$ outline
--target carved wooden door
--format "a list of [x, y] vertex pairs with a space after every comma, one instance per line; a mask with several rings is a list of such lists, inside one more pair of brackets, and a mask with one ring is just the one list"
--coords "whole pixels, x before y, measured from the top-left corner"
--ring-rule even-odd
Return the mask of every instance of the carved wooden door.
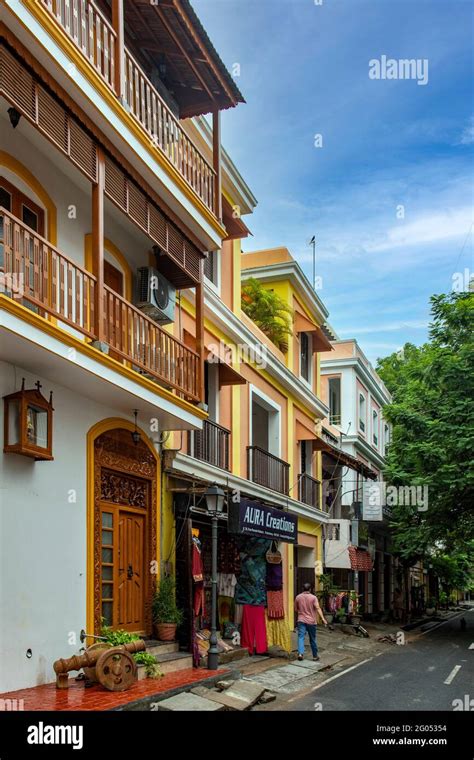
[[118, 517], [117, 586], [117, 598], [116, 623], [119, 628], [133, 632], [145, 630], [145, 613], [144, 562], [145, 540], [145, 515], [120, 509]]

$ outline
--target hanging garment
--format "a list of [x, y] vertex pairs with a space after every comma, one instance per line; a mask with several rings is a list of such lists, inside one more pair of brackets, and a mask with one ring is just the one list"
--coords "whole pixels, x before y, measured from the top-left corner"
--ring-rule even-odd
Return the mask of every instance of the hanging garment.
[[276, 620], [267, 618], [266, 623], [267, 643], [269, 648], [272, 647], [278, 647], [287, 652], [291, 652], [291, 635], [289, 625], [285, 619]]
[[243, 611], [244, 605], [236, 603], [235, 602], [234, 620], [235, 624], [239, 626], [241, 626], [243, 614]]
[[205, 615], [205, 606], [204, 585], [202, 582], [194, 584], [194, 602], [193, 600], [194, 615], [197, 616], [200, 614], [203, 616]]
[[235, 606], [233, 597], [223, 595], [219, 595], [218, 600], [218, 611], [219, 623], [221, 630], [222, 630], [225, 623], [234, 620], [234, 608]]
[[203, 568], [202, 555], [196, 539], [193, 539], [192, 558], [192, 571], [193, 579], [195, 583], [203, 581]]
[[265, 606], [244, 605], [243, 613], [241, 637], [241, 646], [248, 649], [249, 654], [253, 655], [254, 651], [258, 654], [263, 654], [268, 650], [267, 642], [265, 616]]
[[283, 587], [283, 567], [282, 563], [278, 564], [267, 563], [266, 568], [266, 586], [267, 590], [276, 591], [280, 591]]
[[218, 576], [218, 585], [217, 583], [218, 594], [222, 596], [234, 597], [235, 589], [237, 582], [236, 576], [234, 574], [224, 573], [219, 573]]
[[285, 617], [283, 594], [282, 590], [275, 591], [267, 590], [267, 614], [268, 618], [275, 619], [281, 619]]
[[241, 543], [240, 555], [241, 565], [241, 571], [237, 583], [234, 596], [236, 603], [240, 603], [246, 605], [266, 605], [266, 553], [271, 543], [270, 541], [258, 538], [244, 538]]

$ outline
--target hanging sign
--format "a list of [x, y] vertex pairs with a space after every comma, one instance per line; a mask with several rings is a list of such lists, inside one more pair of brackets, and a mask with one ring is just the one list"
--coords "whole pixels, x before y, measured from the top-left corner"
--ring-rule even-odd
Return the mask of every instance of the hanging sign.
[[228, 512], [228, 532], [237, 534], [270, 539], [291, 543], [297, 543], [298, 521], [296, 516], [284, 511], [264, 505], [250, 499], [241, 499], [239, 503], [230, 502]]
[[377, 481], [378, 482], [363, 483], [363, 510], [362, 519], [365, 521], [383, 521], [383, 507], [386, 501], [385, 496], [385, 483]]

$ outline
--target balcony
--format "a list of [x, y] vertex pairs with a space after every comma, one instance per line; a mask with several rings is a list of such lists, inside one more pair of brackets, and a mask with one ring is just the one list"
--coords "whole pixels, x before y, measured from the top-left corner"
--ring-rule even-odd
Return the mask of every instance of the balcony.
[[330, 417], [329, 420], [330, 424], [336, 426], [340, 426], [341, 424], [341, 414], [330, 413]]
[[229, 451], [230, 431], [214, 422], [210, 420], [204, 420], [202, 431], [196, 431], [189, 433], [189, 453], [195, 458], [227, 471], [230, 469]]
[[310, 506], [321, 509], [320, 496], [320, 481], [305, 473], [298, 475], [298, 497], [300, 501]]
[[249, 446], [247, 449], [247, 465], [248, 479], [255, 483], [281, 493], [285, 495], [289, 495], [289, 477], [290, 465], [285, 461], [257, 446]]
[[3, 292], [42, 317], [52, 317], [65, 327], [72, 328], [90, 342], [96, 341], [99, 332], [103, 334], [113, 359], [127, 364], [139, 373], [193, 401], [199, 401], [199, 355], [166, 331], [125, 299], [106, 286], [102, 290], [103, 330], [99, 330], [96, 317], [97, 293], [96, 278], [3, 208], [0, 208], [0, 269], [3, 273]]
[[39, 0], [46, 9], [124, 107], [144, 129], [153, 145], [158, 148], [207, 208], [217, 217], [221, 216], [218, 150], [214, 152], [213, 164], [209, 163], [182, 127], [179, 119], [212, 112], [215, 117], [216, 140], [220, 140], [217, 114], [220, 109], [235, 106], [243, 98], [220, 60], [196, 17], [178, 3], [112, 3], [112, 7], [100, 0]]

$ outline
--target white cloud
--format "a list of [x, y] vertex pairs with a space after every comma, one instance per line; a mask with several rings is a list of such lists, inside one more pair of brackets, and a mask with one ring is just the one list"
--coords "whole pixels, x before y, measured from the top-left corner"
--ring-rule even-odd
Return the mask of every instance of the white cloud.
[[470, 205], [460, 208], [420, 216], [412, 222], [405, 224], [401, 222], [386, 231], [386, 239], [382, 242], [366, 245], [367, 252], [381, 252], [397, 248], [430, 244], [459, 237], [465, 236], [472, 223], [473, 214]]
[[468, 145], [474, 143], [474, 116], [472, 116], [468, 125], [464, 128], [459, 141], [455, 144], [459, 144]]

